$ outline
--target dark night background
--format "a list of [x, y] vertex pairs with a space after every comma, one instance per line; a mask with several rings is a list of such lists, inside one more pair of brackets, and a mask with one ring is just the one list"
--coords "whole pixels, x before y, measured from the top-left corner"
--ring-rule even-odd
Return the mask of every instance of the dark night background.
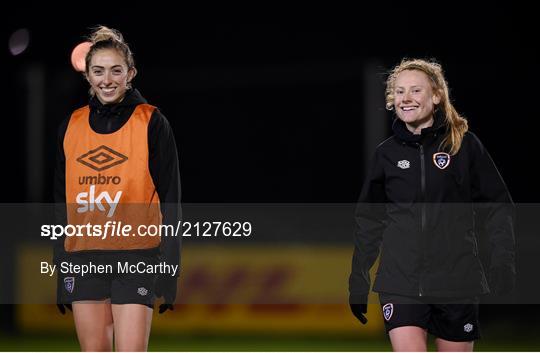
[[[133, 50], [139, 72], [134, 84], [151, 103], [160, 107], [174, 129], [180, 154], [183, 197], [184, 202], [354, 202], [359, 194], [363, 176], [363, 129], [365, 97], [362, 68], [366, 62], [375, 62], [382, 86], [374, 93], [382, 98], [385, 73], [404, 57], [435, 58], [443, 65], [456, 108], [469, 119], [470, 127], [486, 145], [517, 202], [535, 202], [539, 199], [534, 144], [537, 125], [534, 88], [538, 77], [536, 66], [538, 57], [529, 38], [533, 25], [527, 19], [527, 9], [501, 6], [480, 9], [464, 6], [387, 6], [353, 13], [344, 9], [341, 15], [290, 17], [271, 21], [255, 16], [222, 16], [215, 19], [200, 12], [138, 7], [130, 7], [117, 14], [112, 11], [81, 12], [76, 15], [39, 16], [40, 9], [12, 11], [3, 25], [4, 44], [15, 29], [28, 28], [31, 34], [29, 47], [23, 54], [13, 57], [4, 45], [2, 62], [9, 83], [5, 88], [4, 149], [4, 180], [10, 187], [2, 193], [4, 202], [50, 200], [56, 127], [75, 108], [86, 104], [87, 83], [70, 67], [70, 51], [97, 23], [120, 29]], [[45, 109], [42, 142], [43, 171], [32, 170], [25, 162], [28, 131], [33, 128], [25, 122], [27, 91], [20, 78], [27, 66], [40, 63], [45, 71]], [[44, 185], [40, 193], [25, 193], [25, 174], [42, 173]], [[389, 121], [392, 113], [385, 113]]]
[[[538, 182], [538, 48], [533, 12], [518, 5], [455, 5], [445, 4], [397, 3], [321, 12], [317, 15], [294, 14], [287, 9], [287, 19], [261, 11], [232, 10], [219, 16], [178, 8], [155, 6], [87, 4], [85, 11], [62, 16], [52, 5], [47, 9], [28, 7], [5, 11], [2, 20], [4, 95], [2, 130], [2, 202], [51, 202], [57, 125], [75, 109], [87, 103], [87, 83], [71, 68], [70, 53], [95, 24], [103, 24], [120, 30], [134, 52], [138, 74], [133, 84], [151, 104], [158, 106], [171, 123], [179, 151], [183, 202], [300, 202], [315, 203], [356, 202], [364, 176], [364, 121], [371, 118], [364, 113], [367, 96], [379, 95], [383, 103], [385, 74], [404, 57], [435, 58], [443, 65], [455, 108], [469, 120], [469, 125], [488, 149], [516, 202], [535, 203], [540, 201]], [[39, 132], [26, 121], [28, 89], [23, 78], [29, 67], [43, 67], [45, 87], [44, 122]], [[12, 57], [7, 46], [9, 35], [20, 27], [30, 30], [30, 45], [24, 53]], [[381, 83], [375, 92], [367, 92], [363, 80], [363, 66], [373, 62]], [[27, 164], [28, 156], [39, 152], [42, 167]], [[42, 186], [29, 191], [34, 175], [39, 175]], [[36, 150], [29, 151], [29, 140], [37, 137], [40, 142]], [[392, 113], [384, 113], [389, 123]]]

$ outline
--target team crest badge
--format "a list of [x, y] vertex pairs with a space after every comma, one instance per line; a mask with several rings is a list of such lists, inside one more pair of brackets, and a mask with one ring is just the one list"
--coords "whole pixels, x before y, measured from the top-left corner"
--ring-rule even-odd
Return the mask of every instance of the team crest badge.
[[64, 280], [65, 289], [70, 293], [73, 293], [74, 288], [74, 284], [75, 280], [74, 277], [65, 277]]
[[393, 312], [393, 305], [392, 303], [388, 303], [384, 305], [382, 309], [383, 309], [383, 314], [386, 321], [389, 321], [392, 316]]
[[433, 161], [436, 166], [440, 169], [444, 169], [447, 168], [450, 163], [450, 155], [447, 153], [442, 152], [438, 152], [433, 155]]

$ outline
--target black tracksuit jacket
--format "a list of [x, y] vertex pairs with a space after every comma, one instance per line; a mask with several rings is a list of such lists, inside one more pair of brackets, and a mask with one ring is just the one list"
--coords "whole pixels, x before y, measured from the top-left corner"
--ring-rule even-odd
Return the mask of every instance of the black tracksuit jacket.
[[479, 257], [476, 232], [482, 228], [488, 236], [491, 249], [489, 271], [503, 270], [507, 274], [515, 274], [513, 221], [514, 217], [514, 206], [506, 187], [491, 158], [477, 137], [471, 132], [466, 132], [459, 153], [450, 157], [449, 164], [443, 169], [436, 166], [434, 154], [440, 152], [440, 145], [447, 131], [442, 117], [436, 116], [433, 126], [422, 130], [420, 135], [413, 135], [400, 120], [396, 119], [393, 125], [394, 135], [380, 144], [377, 149], [363, 186], [355, 216], [357, 222], [352, 268], [349, 281], [350, 303], [365, 303], [371, 286], [369, 271], [380, 252], [380, 260], [373, 291], [409, 296], [450, 297], [471, 297], [490, 292], [484, 269]]

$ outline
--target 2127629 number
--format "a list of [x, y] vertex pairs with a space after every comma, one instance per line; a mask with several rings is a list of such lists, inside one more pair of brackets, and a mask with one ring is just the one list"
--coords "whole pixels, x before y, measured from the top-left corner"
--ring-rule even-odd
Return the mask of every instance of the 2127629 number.
[[203, 222], [182, 222], [183, 228], [182, 237], [216, 237], [220, 236], [231, 237], [249, 237], [252, 233], [252, 226], [250, 222], [222, 222], [214, 221], [212, 222], [207, 221]]

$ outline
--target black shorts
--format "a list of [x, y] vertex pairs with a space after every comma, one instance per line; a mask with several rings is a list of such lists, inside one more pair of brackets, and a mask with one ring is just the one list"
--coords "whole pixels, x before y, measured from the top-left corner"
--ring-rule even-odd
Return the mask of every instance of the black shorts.
[[[62, 287], [62, 303], [70, 304], [77, 301], [90, 301], [110, 299], [111, 304], [141, 304], [153, 308], [155, 299], [154, 292], [157, 274], [151, 273], [124, 273], [117, 264], [136, 264], [140, 262], [152, 264], [158, 261], [157, 256], [144, 256], [137, 254], [124, 255], [119, 259], [112, 255], [73, 255], [67, 257], [63, 260], [73, 266], [63, 273], [58, 272]], [[82, 274], [80, 271], [74, 270], [75, 266], [83, 266], [87, 265], [91, 273]]]
[[466, 342], [476, 340], [480, 338], [479, 324], [478, 315], [479, 307], [477, 298], [461, 298], [457, 299], [447, 298], [417, 297], [412, 297], [397, 295], [386, 293], [379, 293], [379, 298], [382, 308], [386, 331], [387, 333], [394, 328], [405, 326], [416, 326], [425, 329], [431, 334], [435, 336], [449, 341], [460, 342]]

